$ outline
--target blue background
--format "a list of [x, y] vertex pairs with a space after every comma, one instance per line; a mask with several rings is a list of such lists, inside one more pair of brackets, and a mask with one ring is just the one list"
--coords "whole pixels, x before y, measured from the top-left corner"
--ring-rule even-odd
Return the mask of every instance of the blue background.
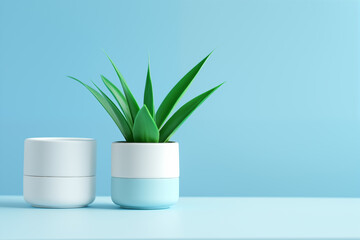
[[223, 81], [227, 82], [201, 106], [176, 133], [172, 139], [180, 142], [181, 174], [181, 195], [186, 196], [331, 196], [360, 197], [360, 117], [359, 56], [360, 10], [358, 1], [282, 0], [260, 1], [154, 1], [0, 1], [0, 194], [22, 194], [23, 142], [25, 138], [47, 136], [92, 137], [98, 140], [97, 177], [97, 195], [110, 195], [110, 142], [123, 139], [115, 124], [87, 90], [64, 76], [73, 75], [86, 82], [94, 81], [100, 84], [100, 72], [116, 82], [116, 77], [102, 50], [106, 51], [118, 65], [138, 101], [142, 101], [148, 57], [150, 54], [156, 107], [175, 83], [192, 67], [214, 48], [214, 52], [183, 99], [182, 103]]

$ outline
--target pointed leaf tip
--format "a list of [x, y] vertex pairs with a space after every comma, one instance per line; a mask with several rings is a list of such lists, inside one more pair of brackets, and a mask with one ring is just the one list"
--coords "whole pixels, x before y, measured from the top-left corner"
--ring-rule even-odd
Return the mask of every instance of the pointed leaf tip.
[[148, 68], [146, 80], [144, 95], [144, 105], [146, 106], [150, 113], [150, 114], [154, 119], [155, 114], [155, 110], [153, 96], [153, 91], [151, 77], [150, 68], [150, 64], [149, 62]]
[[114, 106], [111, 100], [107, 98], [107, 96], [94, 84], [99, 90], [101, 94], [97, 91], [88, 85], [84, 83], [78, 79], [75, 78], [70, 76], [70, 78], [75, 80], [82, 84], [84, 87], [88, 89], [91, 93], [98, 101], [108, 113], [109, 115], [113, 120], [123, 135], [127, 142], [128, 141], [133, 141], [132, 134], [131, 130], [124, 119], [121, 118], [122, 114], [121, 113], [116, 107], [116, 105], [114, 109]]
[[124, 78], [114, 63], [108, 55], [108, 58], [110, 61], [119, 79], [123, 89], [127, 102], [128, 105], [132, 116], [132, 119], [136, 119], [135, 118], [140, 108], [139, 107], [136, 101], [127, 84]]
[[201, 68], [212, 52], [211, 52], [186, 74], [171, 90], [160, 105], [156, 113], [156, 122], [159, 129], [163, 124], [172, 111], [186, 91]]

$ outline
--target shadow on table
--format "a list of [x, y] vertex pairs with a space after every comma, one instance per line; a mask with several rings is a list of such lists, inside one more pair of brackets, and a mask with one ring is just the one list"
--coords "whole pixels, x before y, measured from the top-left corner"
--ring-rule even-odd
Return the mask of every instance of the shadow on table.
[[0, 208], [31, 208], [31, 205], [26, 203], [27, 202], [17, 202], [19, 201], [14, 202], [6, 201], [7, 202], [3, 201], [0, 201]]
[[115, 205], [116, 204], [107, 203], [109, 204], [103, 203], [98, 203], [100, 204], [94, 203], [96, 204], [91, 204], [85, 208], [90, 209], [99, 209], [104, 210], [108, 209], [112, 210], [116, 209], [117, 210], [121, 210], [121, 208], [120, 207]]
[[137, 209], [123, 208], [117, 205], [110, 203], [98, 203], [100, 204], [94, 203], [96, 204], [90, 205], [87, 207], [85, 208], [89, 209], [108, 210], [106, 209], [113, 210], [130, 211], [160, 211], [167, 210], [168, 208], [152, 210], [141, 209]]
[[[55, 209], [53, 210], [60, 209], [78, 209], [99, 210], [112, 210], [133, 211], [142, 211], [139, 209], [130, 209], [122, 208], [112, 203], [98, 203], [94, 203], [89, 205], [89, 206], [81, 208], [49, 208], [43, 207], [45, 208], [39, 207], [41, 208], [36, 207], [36, 209]], [[14, 201], [8, 200], [0, 200], [0, 209], [3, 208], [16, 208], [23, 209], [27, 208], [30, 209], [35, 209], [35, 207], [33, 207], [24, 200], [18, 200]], [[160, 211], [162, 210], [161, 208]]]
[[102, 210], [113, 210], [130, 211], [139, 211], [142, 209], [133, 209], [123, 208], [111, 203], [103, 203], [99, 204], [95, 203], [96, 204], [90, 205], [86, 208], [88, 209], [92, 209], [97, 210], [95, 209]]
[[[0, 201], [0, 209], [3, 208], [30, 208], [35, 209], [31, 205], [25, 202], [20, 202]], [[105, 210], [103, 209], [120, 210], [126, 210], [121, 208], [115, 205], [111, 204], [93, 204], [95, 205], [91, 205], [83, 208], [90, 209], [90, 210], [92, 209], [97, 210], [95, 209], [100, 209]], [[66, 208], [35, 208], [38, 209], [68, 209]], [[81, 208], [67, 208], [70, 209], [83, 209]]]

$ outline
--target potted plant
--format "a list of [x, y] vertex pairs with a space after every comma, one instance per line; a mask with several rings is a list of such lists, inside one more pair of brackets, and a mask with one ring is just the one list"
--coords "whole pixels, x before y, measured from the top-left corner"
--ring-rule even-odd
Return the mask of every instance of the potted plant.
[[124, 78], [112, 60], [108, 57], [119, 79], [123, 92], [105, 77], [101, 74], [101, 79], [116, 101], [118, 106], [94, 83], [97, 90], [73, 77], [69, 77], [79, 82], [89, 90], [106, 110], [117, 126], [126, 140], [112, 143], [111, 163], [112, 171], [112, 181], [111, 194], [113, 202], [124, 208], [147, 209], [155, 209], [166, 208], [177, 202], [179, 195], [179, 147], [177, 142], [170, 141], [171, 137], [180, 126], [202, 102], [214, 92], [221, 84], [197, 96], [182, 106], [170, 118], [169, 116], [211, 53], [210, 53], [184, 76], [171, 90], [164, 99], [156, 112], [154, 105], [152, 84], [150, 72], [150, 64], [148, 65], [143, 104], [140, 109]]

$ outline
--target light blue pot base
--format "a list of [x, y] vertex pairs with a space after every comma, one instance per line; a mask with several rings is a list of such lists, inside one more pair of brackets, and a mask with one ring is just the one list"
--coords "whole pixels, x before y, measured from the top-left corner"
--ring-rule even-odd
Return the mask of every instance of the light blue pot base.
[[179, 178], [170, 178], [152, 179], [130, 178], [126, 178], [112, 177], [111, 189], [111, 193], [112, 201], [116, 204], [123, 208], [132, 209], [162, 209], [167, 208], [174, 204], [178, 201], [179, 195]]

